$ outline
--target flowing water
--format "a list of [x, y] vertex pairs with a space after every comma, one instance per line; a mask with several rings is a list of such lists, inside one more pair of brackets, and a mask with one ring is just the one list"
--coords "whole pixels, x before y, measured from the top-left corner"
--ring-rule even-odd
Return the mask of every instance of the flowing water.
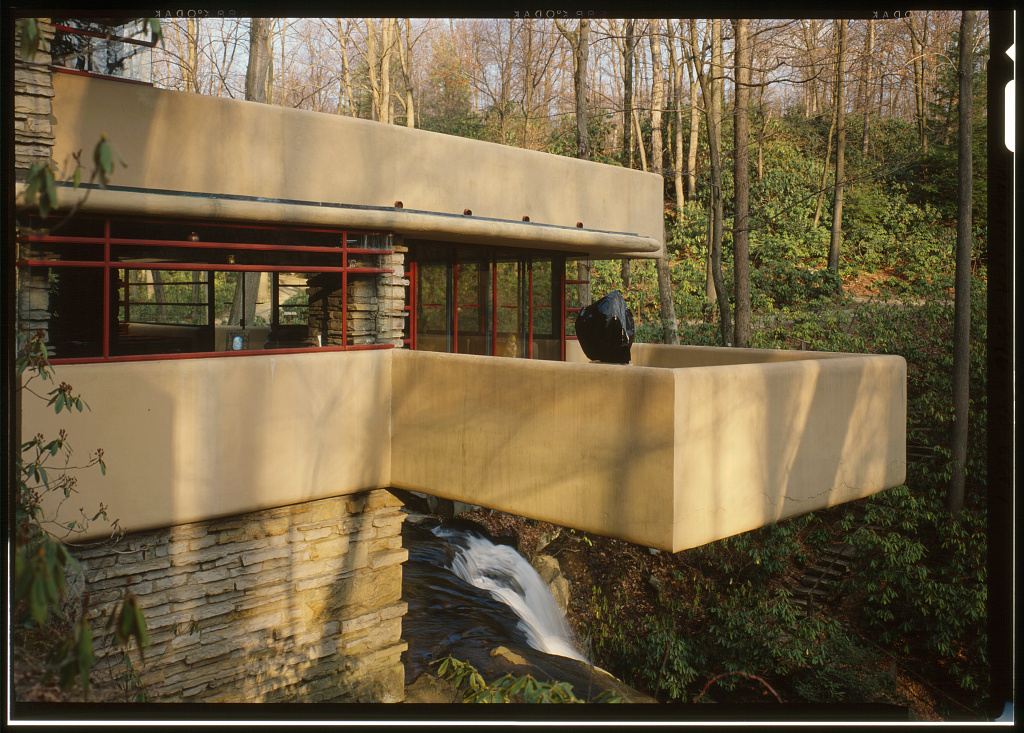
[[448, 655], [470, 661], [497, 646], [519, 649], [527, 648], [589, 664], [579, 647], [565, 618], [547, 586], [530, 564], [511, 546], [493, 541], [482, 528], [466, 523], [442, 523], [432, 518], [410, 515], [403, 529], [403, 540], [410, 557], [403, 566], [403, 595], [409, 606], [403, 625], [403, 634], [409, 645], [406, 667], [407, 680], [417, 678], [430, 662]]
[[436, 536], [453, 544], [456, 550], [450, 569], [457, 577], [490, 594], [510, 607], [519, 618], [518, 625], [525, 634], [531, 647], [544, 652], [588, 662], [576, 645], [571, 629], [547, 585], [519, 552], [505, 544], [496, 544], [486, 537], [468, 532], [441, 526], [432, 530]]

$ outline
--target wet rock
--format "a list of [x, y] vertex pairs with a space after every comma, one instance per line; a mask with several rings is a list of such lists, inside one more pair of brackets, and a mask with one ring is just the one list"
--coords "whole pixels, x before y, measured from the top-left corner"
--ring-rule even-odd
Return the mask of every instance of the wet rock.
[[430, 674], [423, 674], [405, 688], [405, 703], [412, 703], [441, 704], [461, 702], [463, 696], [460, 690], [448, 681], [437, 678]]
[[548, 586], [557, 604], [563, 613], [567, 612], [569, 602], [570, 590], [570, 583], [562, 574], [558, 561], [550, 555], [538, 555], [530, 562], [533, 567]]

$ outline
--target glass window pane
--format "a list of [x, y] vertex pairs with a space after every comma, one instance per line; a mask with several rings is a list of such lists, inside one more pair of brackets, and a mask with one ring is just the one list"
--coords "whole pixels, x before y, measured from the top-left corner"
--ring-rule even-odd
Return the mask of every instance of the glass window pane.
[[417, 348], [423, 350], [445, 352], [449, 350], [448, 337], [448, 265], [444, 262], [418, 262], [417, 270]]
[[144, 323], [206, 325], [208, 321], [207, 294], [209, 273], [201, 271], [139, 270], [118, 270], [119, 304], [119, 316], [121, 321], [128, 323]]
[[552, 260], [538, 260], [534, 259], [532, 267], [532, 296], [533, 318], [533, 332], [535, 337], [542, 336], [552, 337], [556, 335], [554, 331], [553, 306], [554, 302], [552, 276]]
[[278, 292], [278, 305], [279, 323], [283, 325], [309, 324], [309, 290], [308, 275], [301, 273], [279, 273]]
[[50, 358], [73, 358], [102, 356], [103, 269], [78, 267], [56, 268], [33, 267], [24, 269], [18, 305], [20, 328], [44, 331]]
[[496, 312], [495, 356], [519, 357], [525, 355], [525, 343], [522, 338], [522, 311], [521, 307], [523, 291], [521, 277], [521, 261], [508, 261], [495, 263], [496, 272], [495, 301]]
[[458, 352], [484, 355], [488, 354], [487, 333], [487, 321], [489, 297], [488, 279], [489, 269], [486, 262], [460, 262], [457, 267], [457, 328]]

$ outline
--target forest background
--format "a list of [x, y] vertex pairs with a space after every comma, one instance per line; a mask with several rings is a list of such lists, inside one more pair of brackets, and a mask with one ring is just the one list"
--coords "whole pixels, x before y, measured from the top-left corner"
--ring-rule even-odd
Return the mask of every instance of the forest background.
[[[789, 520], [673, 556], [653, 555], [605, 538], [564, 531], [560, 549], [579, 577], [588, 578], [590, 595], [574, 597], [569, 617], [598, 665], [662, 700], [736, 701], [767, 700], [768, 687], [791, 702], [887, 702], [905, 705], [919, 718], [974, 719], [990, 715], [988, 386], [987, 373], [989, 15], [981, 11], [965, 37], [959, 11], [931, 11], [878, 20], [514, 19], [161, 19], [162, 43], [153, 49], [152, 82], [160, 87], [369, 119], [660, 173], [665, 181], [666, 256], [658, 261], [580, 262], [591, 283], [581, 302], [618, 288], [637, 318], [637, 341], [900, 354], [908, 363], [908, 471], [905, 485], [870, 498]], [[965, 212], [969, 208], [969, 330], [967, 410], [954, 420], [954, 283]], [[973, 70], [970, 205], [958, 204], [958, 147], [962, 48]], [[965, 458], [955, 459], [954, 428], [966, 426]]]

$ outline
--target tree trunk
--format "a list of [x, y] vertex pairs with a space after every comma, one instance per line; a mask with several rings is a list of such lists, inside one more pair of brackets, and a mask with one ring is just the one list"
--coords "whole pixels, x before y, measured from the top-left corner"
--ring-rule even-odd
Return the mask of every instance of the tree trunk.
[[826, 155], [823, 162], [823, 166], [815, 213], [812, 224], [812, 228], [816, 227], [820, 220], [826, 186], [828, 168], [831, 160], [832, 145], [836, 124], [836, 118], [837, 108], [834, 108], [832, 117], [828, 134]]
[[187, 60], [184, 72], [184, 84], [186, 92], [199, 93], [198, 62], [199, 25], [196, 19], [192, 18], [186, 20], [186, 52]]
[[[714, 115], [715, 103], [714, 41], [712, 40], [712, 61], [710, 77], [704, 70], [701, 61], [701, 51], [694, 19], [689, 19], [690, 41], [694, 74], [699, 85], [704, 105], [710, 162], [709, 183], [708, 224], [705, 291], [708, 304], [716, 302], [718, 295], [718, 284], [714, 275], [714, 255], [717, 247], [720, 251], [721, 241], [721, 229], [717, 226], [719, 222], [716, 216], [716, 184], [720, 195], [720, 145], [716, 147], [716, 119]], [[691, 138], [690, 154], [694, 155], [695, 148]]]
[[837, 140], [832, 228], [828, 260], [828, 268], [838, 275], [841, 240], [842, 215], [844, 191], [845, 117], [845, 85], [844, 81], [845, 57], [847, 38], [847, 20], [842, 18], [839, 22], [839, 44], [837, 60], [835, 103], [836, 113]]
[[761, 111], [762, 117], [761, 124], [758, 130], [757, 153], [757, 178], [760, 182], [763, 178], [763, 160], [764, 136], [772, 113], [770, 109], [765, 115], [761, 104]]
[[[708, 276], [706, 286], [709, 301], [717, 300], [720, 317], [720, 329], [723, 345], [731, 346], [733, 336], [731, 318], [731, 310], [722, 272], [722, 246], [724, 219], [722, 192], [721, 129], [723, 58], [723, 37], [721, 21], [714, 18], [712, 22], [711, 44], [712, 56], [710, 75], [705, 75], [697, 63], [695, 67], [705, 104], [709, 146], [710, 170], [711, 224], [709, 234]], [[695, 22], [691, 21], [691, 45], [697, 54]]]
[[641, 166], [641, 170], [648, 171], [648, 163], [641, 133], [641, 127], [637, 109], [634, 105], [632, 112], [632, 119], [634, 131], [636, 137]]
[[269, 74], [270, 54], [270, 28], [271, 20], [262, 18], [252, 18], [250, 22], [249, 56], [248, 60], [244, 95], [246, 100], [267, 103], [267, 78]]
[[[633, 107], [633, 63], [635, 39], [635, 21], [628, 18], [625, 22], [624, 44], [623, 48], [624, 64], [623, 76], [624, 90], [623, 113], [622, 123], [623, 127], [623, 145], [621, 158], [622, 166], [631, 169], [633, 165], [632, 121]], [[621, 276], [624, 290], [628, 290], [631, 285], [631, 260], [624, 258], [621, 262]]]
[[588, 133], [587, 106], [587, 70], [589, 54], [589, 33], [590, 21], [581, 19], [575, 31], [570, 31], [560, 21], [556, 20], [556, 26], [563, 36], [568, 40], [573, 51], [574, 69], [573, 77], [575, 96], [577, 150], [577, 158], [589, 160], [591, 153]]
[[341, 19], [336, 19], [338, 35], [337, 34], [341, 48], [342, 75], [337, 112], [338, 116], [346, 113], [346, 103], [348, 113], [352, 115], [354, 108], [350, 64], [348, 54], [348, 45], [349, 37], [348, 28], [343, 28]]
[[953, 369], [952, 375], [953, 397], [953, 420], [950, 439], [951, 473], [946, 506], [951, 513], [958, 514], [963, 505], [969, 409], [970, 308], [973, 186], [972, 177], [973, 73], [973, 43], [976, 19], [976, 11], [963, 11], [959, 38], [958, 179], [956, 260], [954, 300]]
[[[678, 222], [682, 224], [684, 218], [685, 204], [685, 197], [683, 177], [683, 149], [682, 80], [683, 64], [677, 56], [675, 45], [675, 36], [673, 32], [669, 37], [670, 64], [675, 113], [675, 128], [673, 152], [673, 168], [677, 218]], [[670, 30], [672, 21], [668, 21]]]
[[373, 19], [366, 19], [366, 48], [365, 55], [367, 70], [369, 89], [371, 99], [370, 110], [370, 120], [379, 120], [381, 91], [378, 76], [378, 57], [376, 31], [376, 26]]
[[748, 110], [750, 72], [750, 52], [747, 19], [734, 20], [735, 34], [735, 97], [734, 122], [735, 138], [734, 169], [734, 222], [733, 233], [735, 313], [734, 346], [748, 347], [751, 335], [751, 301], [749, 267], [749, 241], [748, 222], [749, 200], [749, 143]]
[[167, 323], [166, 299], [166, 295], [163, 283], [163, 274], [161, 270], [153, 270], [151, 271], [153, 281], [154, 299], [157, 305], [156, 311], [158, 323]]
[[624, 55], [624, 72], [623, 76], [624, 88], [623, 119], [623, 147], [621, 160], [624, 167], [632, 169], [633, 161], [632, 122], [633, 98], [633, 78], [634, 34], [635, 20], [629, 19], [625, 22]]
[[[661, 121], [663, 101], [663, 70], [659, 19], [650, 19], [650, 42], [652, 58], [651, 124], [652, 134], [651, 171], [661, 176], [663, 172], [663, 146]], [[679, 344], [678, 327], [671, 284], [671, 271], [667, 244], [661, 256], [655, 261], [658, 278], [660, 307], [663, 330], [663, 342], [667, 344]]]
[[721, 151], [722, 147], [721, 126], [724, 88], [723, 31], [721, 20], [715, 19], [712, 23], [712, 107], [709, 119], [714, 121], [714, 130], [709, 132], [714, 139], [711, 145], [712, 189], [715, 229], [715, 235], [712, 241], [711, 265], [719, 309], [722, 344], [731, 347], [732, 336], [731, 309], [722, 271], [722, 250], [724, 223], [723, 185]]
[[386, 17], [382, 24], [382, 35], [380, 49], [380, 99], [381, 107], [378, 119], [387, 124], [393, 124], [391, 97], [391, 83], [390, 66], [393, 43], [392, 33], [394, 20]]
[[664, 92], [663, 71], [661, 41], [659, 34], [660, 26], [658, 19], [651, 19], [650, 24], [650, 33], [649, 40], [651, 49], [652, 63], [651, 110], [651, 171], [660, 175], [663, 171], [662, 111]]
[[925, 94], [925, 64], [923, 43], [919, 38], [914, 25], [914, 19], [916, 15], [907, 19], [907, 23], [910, 33], [913, 60], [915, 112], [918, 127], [919, 143], [923, 149], [927, 151], [927, 128]]
[[873, 19], [869, 19], [865, 43], [865, 64], [863, 110], [863, 126], [861, 146], [862, 154], [866, 156], [869, 148], [869, 140], [870, 118], [872, 107], [872, 82], [874, 39], [874, 26]]
[[405, 87], [405, 92], [403, 105], [405, 110], [406, 126], [410, 128], [415, 128], [415, 113], [411, 75], [412, 71], [411, 64], [412, 43], [411, 26], [411, 19], [405, 18], [405, 40], [403, 44], [401, 37], [401, 28], [396, 24], [398, 39], [398, 46], [399, 56]]
[[[690, 97], [690, 124], [687, 159], [687, 171], [686, 180], [688, 197], [692, 200], [696, 197], [696, 165], [699, 137], [699, 107], [698, 103], [699, 85], [694, 78], [690, 78]], [[691, 55], [691, 66], [697, 63], [695, 56]]]

